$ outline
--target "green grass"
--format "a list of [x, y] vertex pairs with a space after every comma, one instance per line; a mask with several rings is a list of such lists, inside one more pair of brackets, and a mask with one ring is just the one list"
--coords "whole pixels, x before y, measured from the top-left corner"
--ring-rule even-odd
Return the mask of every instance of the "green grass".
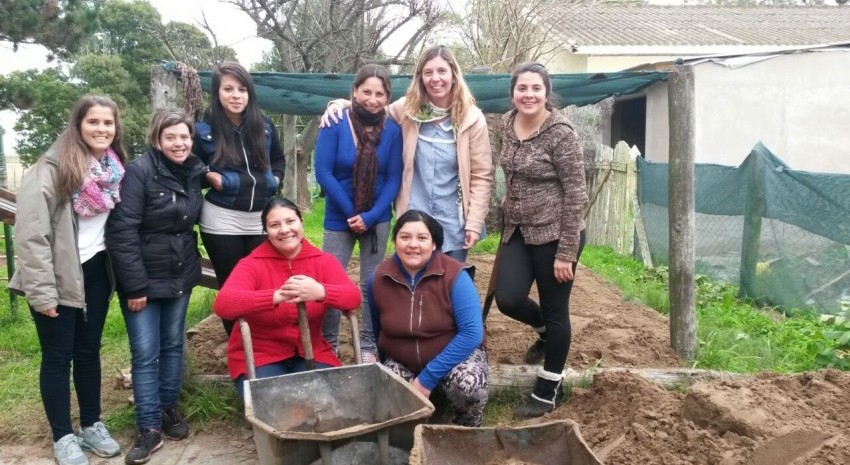
[[[7, 288], [4, 282], [0, 287], [0, 394], [0, 424], [7, 425], [0, 433], [13, 434], [27, 434], [27, 429], [35, 421], [42, 421], [44, 415], [40, 400], [38, 375], [40, 362], [40, 349], [32, 318], [24, 300], [19, 298], [21, 305], [17, 319], [10, 314]], [[103, 334], [101, 360], [105, 392], [111, 392], [112, 378], [119, 370], [130, 366], [130, 355], [125, 326], [116, 297], [111, 303]], [[218, 404], [220, 399], [226, 396], [213, 389], [208, 393], [202, 389], [196, 389], [190, 401], [185, 395], [181, 401], [181, 407], [197, 413], [190, 417], [202, 424], [210, 419], [233, 417], [231, 408], [223, 415], [221, 411], [208, 408], [198, 408], [194, 405], [207, 403]], [[105, 422], [115, 434], [122, 434], [135, 429], [135, 415], [132, 407], [123, 402], [104, 409], [103, 416]], [[187, 313], [187, 327], [196, 324], [210, 313], [214, 292], [203, 288], [195, 288]], [[120, 391], [115, 395], [124, 398], [132, 394], [130, 390]], [[229, 386], [230, 396], [235, 398], [235, 391]], [[21, 419], [31, 419], [22, 425]]]
[[[693, 363], [695, 367], [747, 373], [769, 370], [779, 372], [797, 372], [822, 368], [816, 360], [820, 347], [828, 343], [822, 334], [825, 328], [814, 315], [798, 312], [793, 317], [784, 315], [772, 309], [755, 306], [750, 302], [737, 298], [737, 287], [712, 280], [703, 275], [696, 278], [697, 327], [698, 347], [697, 356]], [[609, 247], [587, 246], [581, 258], [583, 264], [621, 289], [625, 299], [643, 303], [665, 314], [669, 313], [669, 305], [666, 268], [648, 269], [633, 259], [616, 255]]]

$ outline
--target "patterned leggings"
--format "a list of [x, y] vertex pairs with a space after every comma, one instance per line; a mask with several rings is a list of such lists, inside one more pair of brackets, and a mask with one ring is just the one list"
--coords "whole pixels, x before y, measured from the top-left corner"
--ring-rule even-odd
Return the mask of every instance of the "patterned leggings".
[[[441, 390], [454, 408], [455, 414], [453, 423], [463, 426], [477, 427], [482, 425], [484, 408], [488, 399], [489, 391], [488, 383], [489, 371], [486, 352], [480, 348], [476, 348], [467, 359], [454, 367], [439, 383], [435, 390]], [[410, 383], [417, 375], [390, 357], [386, 357], [383, 363], [389, 369]]]

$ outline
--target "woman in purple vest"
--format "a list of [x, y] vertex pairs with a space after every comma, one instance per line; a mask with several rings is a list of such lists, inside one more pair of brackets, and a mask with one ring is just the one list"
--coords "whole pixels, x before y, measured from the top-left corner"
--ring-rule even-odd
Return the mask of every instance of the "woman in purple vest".
[[381, 363], [408, 381], [424, 395], [430, 397], [433, 390], [441, 391], [454, 408], [454, 423], [465, 426], [478, 426], [482, 424], [484, 407], [488, 398], [488, 367], [486, 354], [482, 347], [484, 333], [480, 300], [470, 274], [470, 267], [439, 251], [443, 242], [443, 228], [434, 218], [419, 210], [409, 210], [398, 218], [392, 232], [396, 253], [378, 266], [368, 284], [368, 296], [371, 306], [374, 332]]

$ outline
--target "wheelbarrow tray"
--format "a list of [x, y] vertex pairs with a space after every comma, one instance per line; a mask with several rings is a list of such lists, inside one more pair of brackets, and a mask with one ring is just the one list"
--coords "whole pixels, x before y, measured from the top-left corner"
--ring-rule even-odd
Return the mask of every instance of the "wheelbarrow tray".
[[409, 383], [380, 364], [366, 364], [318, 370], [247, 381], [245, 392], [245, 416], [252, 425], [261, 465], [283, 464], [288, 465], [308, 465], [322, 457], [321, 449], [325, 448], [326, 456], [333, 449], [344, 446], [354, 441], [375, 442], [380, 434], [388, 433], [390, 446], [408, 452], [412, 446], [413, 430], [416, 423], [423, 421], [433, 413], [434, 407], [427, 398], [414, 389]]
[[410, 458], [410, 465], [487, 465], [492, 464], [515, 465], [603, 465], [583, 439], [575, 422], [571, 420], [561, 420], [520, 427], [470, 428], [446, 425], [417, 425], [414, 434], [414, 445]]

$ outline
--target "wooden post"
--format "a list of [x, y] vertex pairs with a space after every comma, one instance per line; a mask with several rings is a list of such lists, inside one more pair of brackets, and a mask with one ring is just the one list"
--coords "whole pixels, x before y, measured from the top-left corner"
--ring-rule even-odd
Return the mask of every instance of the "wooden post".
[[670, 331], [671, 345], [682, 358], [691, 360], [695, 357], [696, 347], [695, 293], [694, 272], [695, 201], [694, 182], [695, 141], [694, 76], [693, 67], [688, 65], [677, 65], [670, 73], [668, 83], [669, 129], [669, 223]]
[[282, 145], [286, 160], [285, 174], [284, 179], [283, 195], [294, 202], [298, 202], [298, 187], [299, 183], [297, 165], [297, 156], [298, 144], [297, 142], [296, 115], [282, 115]]
[[152, 110], [167, 109], [183, 109], [182, 100], [182, 88], [176, 75], [167, 71], [160, 65], [153, 65], [152, 70], [151, 90], [150, 93]]
[[764, 214], [765, 202], [763, 161], [760, 154], [753, 152], [747, 161], [748, 169], [748, 185], [743, 228], [739, 286], [739, 297], [757, 297], [753, 285], [755, 281], [757, 268], [762, 222]]

